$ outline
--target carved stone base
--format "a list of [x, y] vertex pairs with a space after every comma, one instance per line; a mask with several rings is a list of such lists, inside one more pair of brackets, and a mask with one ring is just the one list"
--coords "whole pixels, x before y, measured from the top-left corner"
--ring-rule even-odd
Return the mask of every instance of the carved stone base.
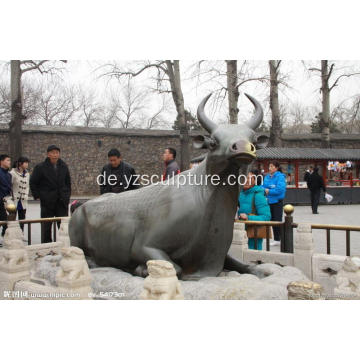
[[296, 281], [291, 283], [287, 286], [288, 292], [288, 300], [319, 300], [323, 299], [322, 296], [322, 290], [323, 290], [321, 285], [317, 283], [309, 281]]

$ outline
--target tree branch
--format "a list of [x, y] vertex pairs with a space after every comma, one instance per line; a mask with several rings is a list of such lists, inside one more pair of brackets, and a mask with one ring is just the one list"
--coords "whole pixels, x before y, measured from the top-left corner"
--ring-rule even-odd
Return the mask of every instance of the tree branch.
[[360, 75], [360, 72], [356, 72], [358, 73], [345, 74], [338, 76], [338, 77], [333, 84], [329, 89], [330, 92], [335, 86], [337, 86], [338, 81], [343, 77], [350, 77], [356, 75]]

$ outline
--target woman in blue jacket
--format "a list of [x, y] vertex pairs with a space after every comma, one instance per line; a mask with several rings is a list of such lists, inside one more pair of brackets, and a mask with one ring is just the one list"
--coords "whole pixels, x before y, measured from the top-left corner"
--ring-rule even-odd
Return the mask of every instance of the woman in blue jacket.
[[[286, 192], [286, 181], [285, 174], [281, 173], [281, 168], [279, 162], [275, 161], [271, 161], [269, 165], [269, 174], [266, 175], [263, 184], [270, 208], [271, 214], [271, 221], [282, 221], [283, 211], [283, 200], [285, 196]], [[274, 236], [274, 240], [270, 244], [275, 246], [280, 244], [280, 229], [278, 226], [274, 226], [273, 229]]]
[[[239, 203], [238, 216], [240, 220], [259, 221], [269, 221], [271, 217], [270, 208], [267, 202], [267, 200], [264, 194], [264, 189], [257, 184], [261, 184], [260, 177], [258, 170], [253, 170], [248, 173], [247, 182], [244, 186], [239, 196]], [[255, 238], [248, 238], [248, 245], [249, 249], [255, 249]], [[258, 237], [257, 242], [257, 249], [262, 250], [263, 239]], [[253, 214], [254, 210], [255, 210], [256, 215], [248, 215]]]

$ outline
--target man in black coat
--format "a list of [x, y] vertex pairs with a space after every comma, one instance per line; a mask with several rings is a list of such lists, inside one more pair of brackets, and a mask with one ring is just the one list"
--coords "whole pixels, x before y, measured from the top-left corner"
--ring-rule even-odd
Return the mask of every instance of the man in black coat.
[[320, 192], [322, 188], [325, 193], [326, 193], [326, 188], [322, 177], [318, 173], [318, 168], [315, 167], [310, 175], [308, 179], [308, 187], [311, 193], [311, 202], [312, 210], [313, 214], [318, 214], [318, 211], [317, 211], [319, 203], [320, 197]]
[[129, 164], [122, 160], [119, 150], [115, 149], [111, 149], [108, 154], [109, 163], [103, 167], [102, 171], [97, 180], [100, 187], [100, 194], [111, 193], [120, 193], [124, 191], [132, 190], [136, 189], [140, 187], [134, 168]]
[[[41, 214], [41, 218], [54, 217], [63, 217], [68, 216], [68, 208], [71, 192], [71, 180], [69, 170], [65, 162], [60, 159], [60, 148], [54, 145], [50, 145], [47, 150], [47, 157], [45, 161], [35, 166], [30, 179], [30, 186], [32, 194], [35, 200], [40, 198]], [[44, 223], [42, 226], [41, 242], [44, 243], [51, 242], [51, 223]], [[58, 227], [61, 225], [58, 222]]]

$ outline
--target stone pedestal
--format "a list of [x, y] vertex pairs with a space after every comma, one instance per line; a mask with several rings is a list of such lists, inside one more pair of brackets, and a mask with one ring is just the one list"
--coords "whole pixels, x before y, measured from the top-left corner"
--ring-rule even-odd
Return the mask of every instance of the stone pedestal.
[[60, 241], [63, 243], [63, 247], [70, 247], [70, 240], [68, 232], [68, 228], [70, 219], [70, 217], [63, 217], [62, 219], [61, 217], [61, 222], [58, 235], [58, 241]]
[[247, 233], [245, 229], [245, 223], [235, 222], [234, 224], [233, 237], [232, 244], [229, 253], [234, 257], [240, 261], [244, 261], [244, 250], [248, 250], [248, 240]]
[[314, 244], [312, 234], [311, 224], [299, 223], [295, 234], [294, 245], [294, 266], [301, 270], [309, 279], [312, 279], [312, 257], [314, 253]]
[[149, 275], [144, 281], [144, 289], [140, 296], [141, 299], [146, 300], [183, 300], [184, 298], [183, 292], [175, 271], [173, 264], [167, 261], [161, 260], [151, 260], [147, 262], [147, 267]]
[[317, 283], [309, 281], [296, 281], [289, 283], [287, 287], [288, 291], [288, 300], [319, 300], [323, 299], [322, 296], [322, 292], [323, 290], [321, 285]]
[[356, 256], [352, 257], [347, 257], [344, 262], [342, 268], [338, 272], [336, 276], [336, 282], [337, 286], [334, 290], [334, 299], [360, 300], [360, 257]]
[[61, 249], [61, 253], [63, 257], [60, 263], [60, 269], [56, 275], [56, 282], [59, 287], [72, 294], [77, 294], [80, 295], [72, 298], [89, 299], [92, 297], [88, 295], [92, 293], [91, 285], [91, 277], [89, 269], [82, 250], [76, 247], [69, 247]]
[[17, 281], [30, 279], [30, 263], [28, 257], [28, 255], [23, 242], [23, 234], [19, 225], [18, 221], [9, 221], [7, 230], [4, 237], [3, 248], [0, 249], [0, 299], [13, 299], [14, 286]]

